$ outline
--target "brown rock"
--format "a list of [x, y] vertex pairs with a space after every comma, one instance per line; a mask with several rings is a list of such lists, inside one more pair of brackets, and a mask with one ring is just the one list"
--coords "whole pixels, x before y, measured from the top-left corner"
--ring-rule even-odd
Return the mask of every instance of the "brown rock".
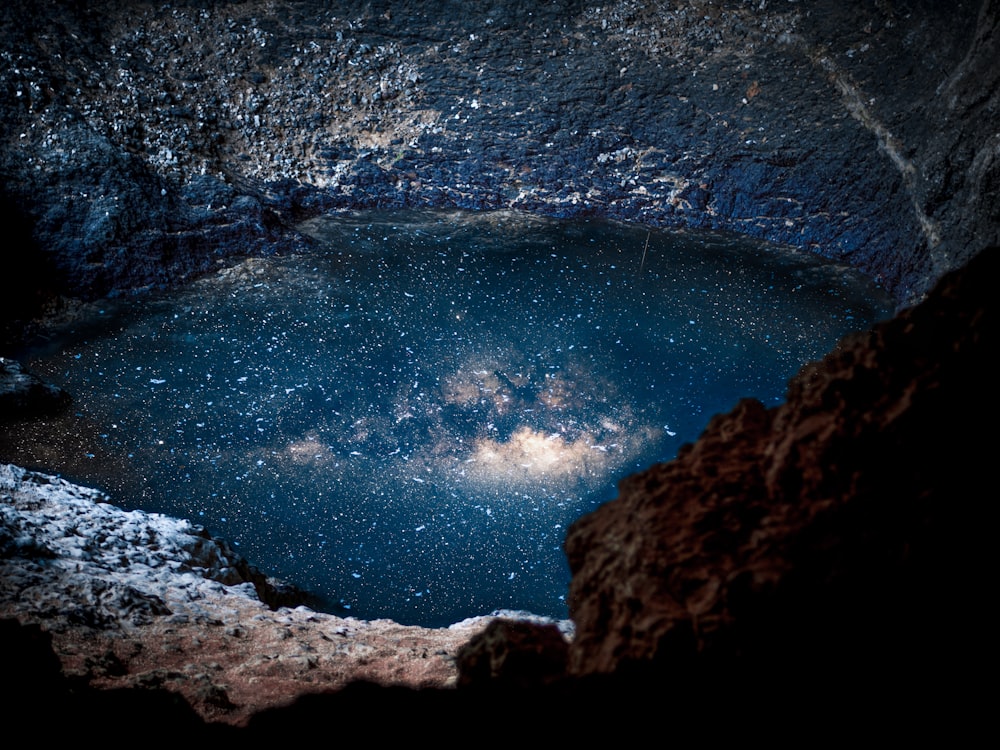
[[[988, 359], [995, 346], [995, 303], [987, 281], [995, 276], [998, 253], [994, 248], [981, 253], [964, 273], [947, 275], [927, 301], [862, 335], [850, 337], [822, 361], [806, 366], [790, 384], [786, 403], [769, 411], [754, 400], [742, 400], [731, 413], [714, 417], [697, 443], [684, 447], [676, 459], [622, 481], [618, 498], [578, 521], [568, 532], [566, 548], [573, 574], [569, 602], [578, 633], [570, 648], [570, 671], [576, 674], [665, 671], [725, 664], [727, 669], [763, 664], [780, 671], [816, 668], [923, 669], [978, 650], [980, 596], [976, 587], [987, 571], [984, 547], [977, 543], [985, 511], [979, 487], [989, 486], [989, 442], [980, 437], [975, 422], [990, 427], [996, 419]], [[964, 607], [961, 617], [937, 597], [945, 590]]]
[[457, 656], [458, 676], [457, 685], [464, 688], [474, 687], [535, 688], [554, 682], [565, 675], [567, 644], [556, 625], [497, 619], [462, 647]]

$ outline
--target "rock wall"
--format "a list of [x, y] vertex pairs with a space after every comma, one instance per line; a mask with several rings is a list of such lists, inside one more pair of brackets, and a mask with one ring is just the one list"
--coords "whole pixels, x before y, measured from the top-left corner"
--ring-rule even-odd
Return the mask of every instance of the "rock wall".
[[305, 249], [309, 244], [287, 226], [302, 214], [338, 207], [413, 205], [508, 207], [555, 214], [599, 214], [657, 225], [723, 228], [797, 245], [856, 265], [884, 283], [902, 302], [914, 302], [941, 275], [997, 239], [998, 215], [987, 195], [996, 188], [997, 2], [808, 3], [583, 1], [478, 3], [346, 2], [116, 3], [33, 2], [14, 0], [0, 9], [4, 41], [0, 86], [0, 208], [29, 262], [7, 275], [8, 319], [51, 292], [93, 297], [173, 281], [207, 270], [230, 254]]

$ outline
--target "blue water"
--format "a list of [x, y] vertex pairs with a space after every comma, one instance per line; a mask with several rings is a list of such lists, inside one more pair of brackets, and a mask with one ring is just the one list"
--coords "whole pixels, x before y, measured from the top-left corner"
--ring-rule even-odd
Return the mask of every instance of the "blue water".
[[28, 365], [76, 395], [73, 424], [92, 431], [69, 448], [75, 458], [60, 469], [111, 492], [117, 503], [194, 519], [234, 543], [255, 565], [317, 593], [325, 610], [436, 627], [503, 607], [565, 618], [569, 575], [560, 544], [572, 520], [614, 497], [619, 478], [675, 454], [682, 443], [696, 439], [710, 417], [748, 395], [776, 405], [799, 366], [826, 353], [845, 332], [866, 328], [891, 312], [888, 298], [849, 270], [793, 251], [715, 235], [675, 234], [603, 222], [545, 220], [508, 213], [341, 213], [303, 226], [323, 247], [309, 255], [249, 260], [167, 296], [106, 307], [30, 357]]

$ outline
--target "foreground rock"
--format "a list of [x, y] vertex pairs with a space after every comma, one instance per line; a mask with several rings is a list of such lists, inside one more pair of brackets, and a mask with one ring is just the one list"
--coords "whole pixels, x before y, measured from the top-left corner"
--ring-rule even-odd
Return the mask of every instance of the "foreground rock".
[[569, 603], [578, 634], [570, 647], [570, 667], [575, 674], [658, 675], [664, 679], [720, 668], [781, 680], [792, 674], [804, 684], [849, 676], [856, 690], [869, 680], [899, 688], [909, 680], [939, 695], [942, 669], [954, 680], [964, 663], [983, 658], [991, 638], [986, 631], [989, 583], [996, 571], [987, 539], [995, 443], [980, 430], [991, 430], [998, 417], [992, 360], [997, 348], [997, 305], [993, 285], [1000, 263], [1000, 249], [983, 252], [964, 272], [946, 277], [927, 301], [866, 333], [847, 339], [821, 362], [808, 366], [791, 382], [786, 403], [771, 410], [747, 399], [731, 412], [714, 418], [696, 443], [683, 448], [676, 459], [623, 480], [618, 498], [579, 520], [567, 533], [566, 548], [573, 574]]
[[185, 521], [112, 507], [102, 493], [8, 465], [0, 465], [0, 617], [41, 626], [49, 635], [63, 674], [83, 685], [104, 689], [130, 687], [166, 689], [185, 698], [202, 719], [238, 724], [260, 709], [283, 704], [304, 693], [336, 689], [354, 681], [422, 688], [453, 686], [456, 677], [455, 656], [459, 648], [486, 625], [490, 618], [479, 618], [436, 630], [402, 626], [391, 621], [362, 621], [319, 614], [304, 607], [271, 609], [261, 602], [245, 562], [227, 546]]

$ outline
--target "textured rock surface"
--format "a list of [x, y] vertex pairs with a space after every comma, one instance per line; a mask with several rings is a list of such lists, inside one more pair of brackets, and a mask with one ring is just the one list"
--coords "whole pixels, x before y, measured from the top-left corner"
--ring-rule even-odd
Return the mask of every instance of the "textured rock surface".
[[112, 3], [33, 2], [14, 0], [0, 9], [5, 44], [0, 72], [0, 207], [27, 261], [9, 278], [8, 317], [54, 292], [92, 296], [185, 278], [237, 253], [307, 249], [309, 243], [286, 227], [296, 216], [326, 208], [405, 205], [508, 207], [559, 214], [599, 214], [662, 225], [724, 228], [806, 247], [857, 266], [882, 280], [903, 301], [915, 300], [939, 275], [997, 239], [997, 209], [981, 198], [997, 185], [997, 2], [818, 3], [702, 2], [502, 2], [490, 3], [352, 2]]
[[8, 465], [0, 465], [0, 617], [45, 628], [63, 672], [81, 684], [103, 689], [133, 687], [164, 689], [183, 696], [203, 719], [235, 724], [243, 722], [257, 710], [287, 703], [299, 694], [335, 689], [357, 680], [416, 688], [443, 687], [455, 684], [457, 649], [490, 621], [483, 617], [436, 630], [402, 626], [390, 621], [360, 621], [316, 613], [304, 607], [270, 609], [261, 602], [245, 562], [227, 546], [186, 521], [112, 507], [102, 493]]
[[[977, 591], [990, 578], [984, 501], [991, 478], [992, 442], [974, 428], [997, 419], [990, 363], [997, 348], [997, 307], [992, 284], [997, 275], [1000, 250], [986, 250], [964, 273], [947, 277], [926, 302], [875, 328], [870, 334], [849, 337], [823, 361], [808, 366], [790, 383], [786, 404], [770, 409], [746, 399], [731, 412], [714, 418], [696, 443], [683, 448], [676, 459], [623, 480], [618, 498], [576, 522], [567, 533], [566, 549], [573, 571], [569, 607], [578, 632], [570, 648], [570, 669], [576, 673], [663, 672], [721, 663], [833, 674], [849, 672], [893, 678], [912, 673], [926, 680], [938, 666], [953, 670], [984, 646], [986, 605]], [[962, 602], [961, 615], [938, 598], [945, 590], [950, 600]]]

